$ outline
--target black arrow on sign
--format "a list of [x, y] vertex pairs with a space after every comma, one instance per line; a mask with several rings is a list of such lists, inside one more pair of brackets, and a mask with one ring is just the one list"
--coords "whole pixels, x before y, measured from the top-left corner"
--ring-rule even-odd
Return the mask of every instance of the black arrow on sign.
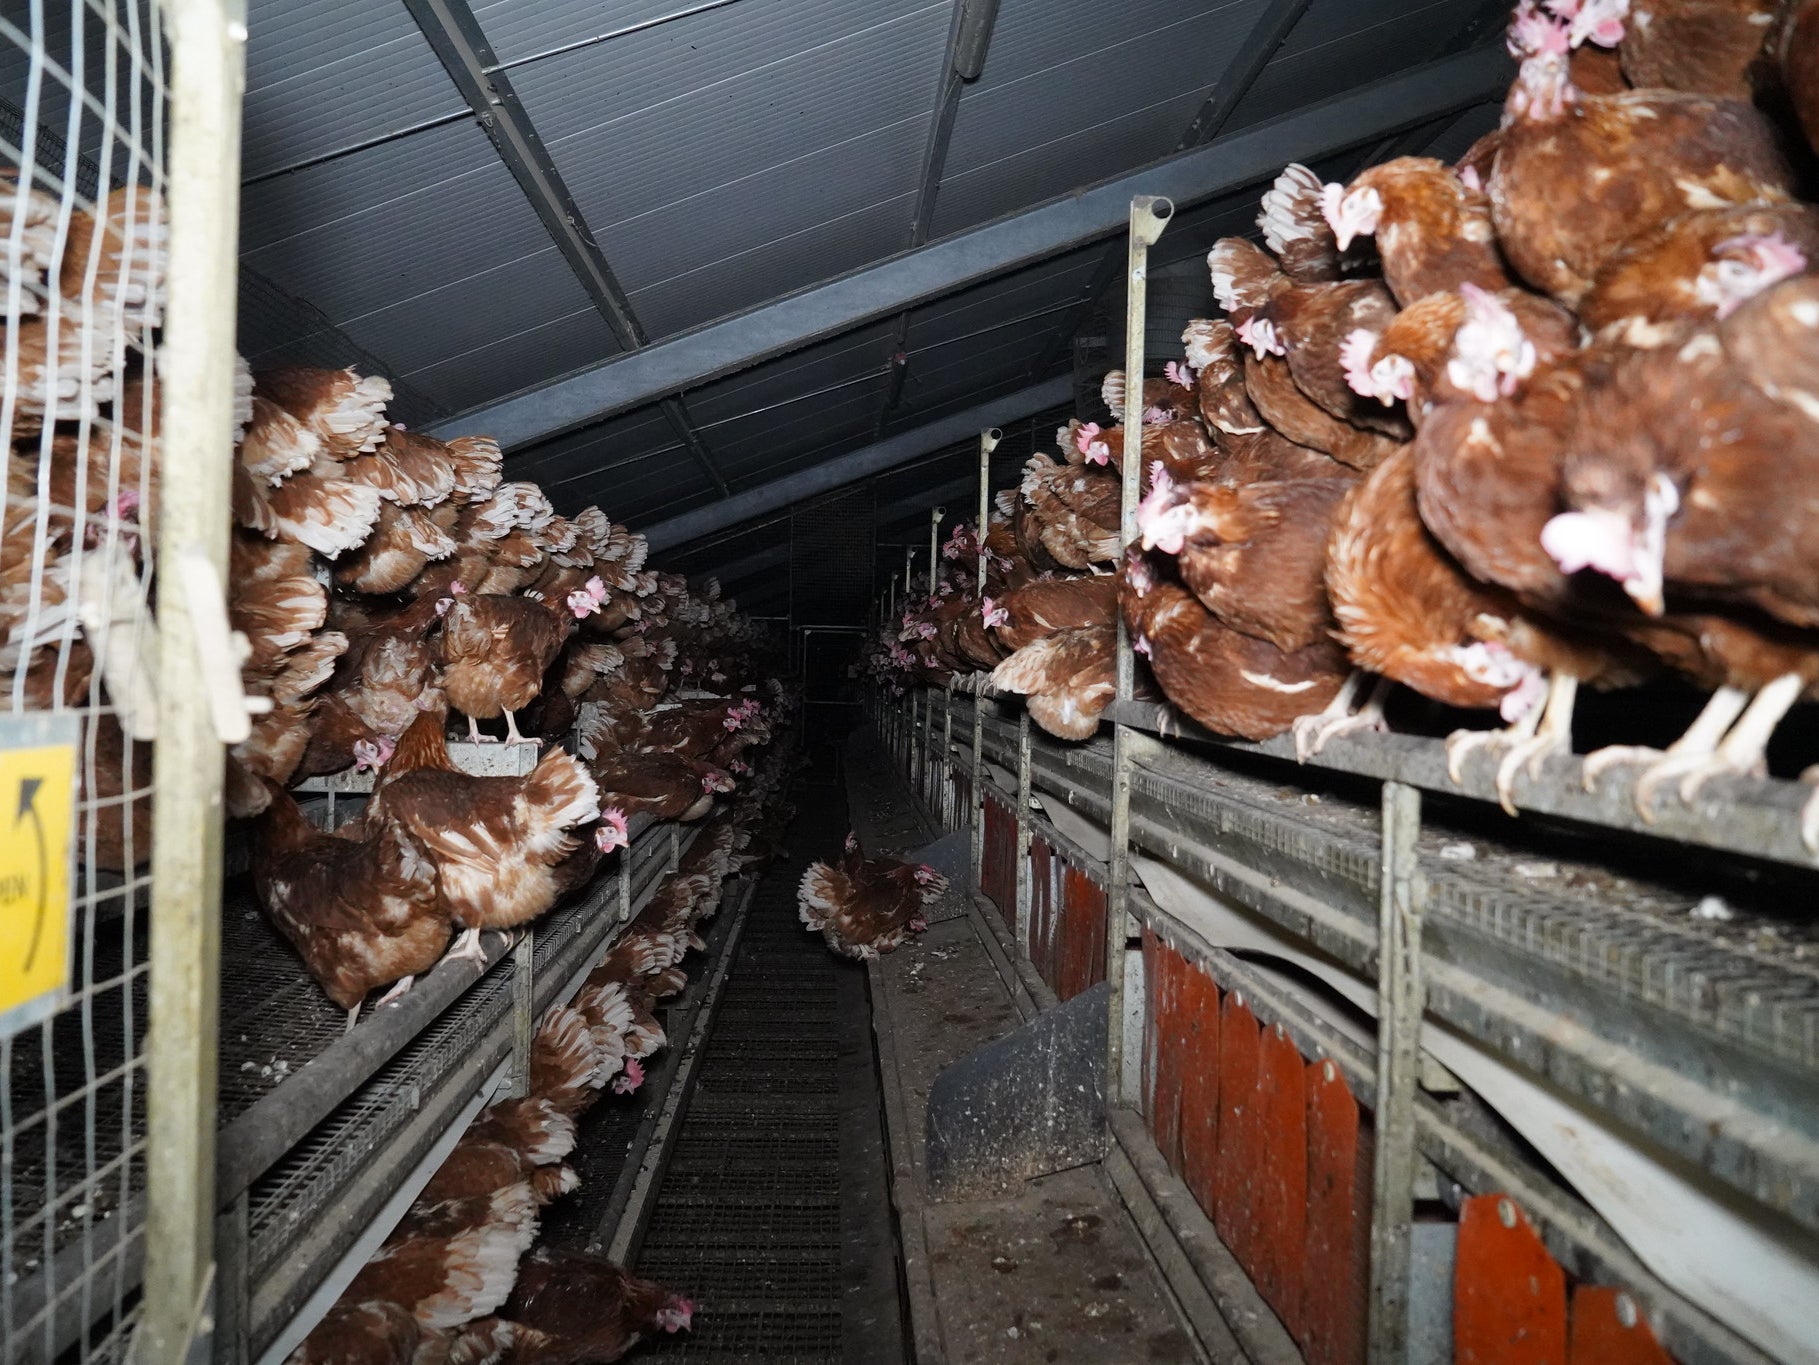
[[35, 806], [35, 799], [43, 783], [42, 778], [22, 778], [15, 827], [30, 814], [36, 835], [39, 868], [37, 913], [24, 966], [26, 973], [32, 969], [41, 940], [47, 909], [47, 853], [41, 817]]

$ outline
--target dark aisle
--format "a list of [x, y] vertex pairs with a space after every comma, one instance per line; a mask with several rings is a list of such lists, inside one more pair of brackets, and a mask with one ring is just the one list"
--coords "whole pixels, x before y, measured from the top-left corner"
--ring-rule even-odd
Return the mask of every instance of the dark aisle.
[[833, 955], [798, 920], [795, 888], [806, 862], [837, 851], [848, 828], [840, 789], [799, 782], [792, 796], [800, 808], [786, 841], [791, 856], [772, 866], [756, 891], [642, 1247], [636, 1269], [693, 1296], [697, 1304], [692, 1333], [641, 1346], [639, 1354], [702, 1362], [892, 1362], [903, 1358], [896, 1234], [889, 1206], [885, 1152], [864, 970]]

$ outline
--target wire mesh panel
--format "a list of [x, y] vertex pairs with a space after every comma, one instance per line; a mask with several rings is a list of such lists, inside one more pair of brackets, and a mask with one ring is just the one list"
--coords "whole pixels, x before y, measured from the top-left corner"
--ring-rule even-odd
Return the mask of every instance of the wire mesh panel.
[[0, 9], [0, 292], [5, 315], [0, 424], [6, 480], [0, 539], [0, 986], [0, 1335], [8, 1359], [51, 1359], [80, 1339], [85, 1359], [118, 1358], [131, 1328], [143, 1205], [148, 880], [155, 631], [150, 604], [157, 421], [157, 352], [168, 242], [164, 179], [166, 43], [151, 0], [18, 0]]
[[873, 490], [868, 484], [855, 491], [812, 504], [791, 516], [791, 613], [793, 625], [864, 625], [873, 598], [874, 525], [875, 503]]

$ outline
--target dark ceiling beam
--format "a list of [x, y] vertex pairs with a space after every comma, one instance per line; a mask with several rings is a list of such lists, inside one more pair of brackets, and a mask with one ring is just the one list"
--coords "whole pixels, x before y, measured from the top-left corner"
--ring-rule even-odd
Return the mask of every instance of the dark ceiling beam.
[[790, 543], [786, 542], [751, 553], [709, 569], [692, 571], [688, 577], [701, 581], [711, 576], [720, 582], [723, 592], [730, 593], [732, 585], [743, 582], [752, 577], [789, 564], [791, 551]]
[[484, 430], [510, 449], [546, 438], [687, 389], [969, 285], [1122, 231], [1128, 220], [1129, 200], [1136, 193], [1165, 195], [1180, 209], [1261, 181], [1288, 161], [1313, 159], [1356, 146], [1480, 101], [1508, 84], [1511, 61], [1501, 49], [1487, 49], [1424, 65], [1029, 210], [935, 242], [742, 313], [657, 342], [575, 374], [460, 415], [431, 429], [436, 433]]
[[1063, 376], [1009, 394], [898, 434], [725, 499], [659, 522], [643, 531], [652, 552], [670, 549], [736, 524], [874, 476], [966, 439], [982, 430], [1016, 421], [1071, 399], [1072, 378]]
[[1202, 145], [1218, 136], [1310, 5], [1312, 0], [1272, 0], [1253, 24], [1216, 85], [1179, 140], [1177, 150], [1184, 150]]
[[[625, 351], [632, 352], [649, 342], [628, 298], [507, 77], [466, 0], [404, 0], [409, 11], [585, 291]], [[679, 439], [722, 497], [731, 492], [716, 462], [678, 398], [664, 397], [661, 411]]]
[[[1217, 138], [1307, 9], [1312, 0], [1271, 0], [1249, 29], [1241, 45], [1177, 143], [1177, 152], [1199, 147]], [[1118, 276], [1126, 256], [1121, 245], [1116, 244], [1105, 251], [1071, 311], [1032, 362], [1030, 375], [1044, 373], [1059, 360], [1061, 351], [1070, 346], [1086, 313]]]
[[[931, 229], [942, 179], [965, 84], [979, 76], [997, 19], [998, 0], [963, 0], [956, 4], [943, 57], [942, 74], [921, 167], [908, 244], [911, 250], [926, 244]], [[873, 431], [873, 440], [880, 438], [892, 412], [899, 406], [908, 374], [910, 311], [904, 310], [896, 318], [891, 349], [891, 381], [882, 400]], [[959, 69], [964, 59], [975, 62], [970, 78]]]

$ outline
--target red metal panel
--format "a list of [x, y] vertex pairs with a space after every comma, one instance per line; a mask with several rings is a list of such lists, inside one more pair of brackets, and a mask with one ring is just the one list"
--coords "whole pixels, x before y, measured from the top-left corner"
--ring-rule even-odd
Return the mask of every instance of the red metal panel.
[[1505, 1196], [1490, 1194], [1467, 1198], [1461, 1211], [1455, 1266], [1454, 1332], [1456, 1365], [1566, 1365], [1567, 1341], [1565, 1276], [1515, 1202]]
[[1155, 1091], [1158, 1042], [1157, 1019], [1158, 998], [1157, 994], [1161, 965], [1161, 944], [1151, 929], [1146, 925], [1142, 932], [1145, 1015], [1143, 1039], [1142, 1086], [1142, 1110], [1146, 1125], [1152, 1137], [1156, 1137], [1155, 1106]]
[[1218, 1166], [1215, 1182], [1215, 1206], [1212, 1215], [1220, 1236], [1254, 1280], [1255, 1276], [1255, 1190], [1260, 1182], [1257, 1162], [1259, 1031], [1256, 1020], [1237, 992], [1225, 996], [1219, 1027]]
[[1632, 1297], [1613, 1287], [1580, 1285], [1574, 1289], [1571, 1306], [1571, 1332], [1568, 1356], [1573, 1365], [1672, 1365], [1672, 1357], [1661, 1347]]
[[1179, 954], [1165, 942], [1157, 941], [1157, 973], [1151, 980], [1155, 997], [1151, 1005], [1155, 1034], [1153, 1045], [1155, 1058], [1152, 1120], [1151, 1127], [1159, 1150], [1171, 1168], [1181, 1170], [1179, 1123], [1184, 1053], [1178, 1027], [1178, 997], [1184, 983], [1185, 964]]
[[1202, 968], [1184, 960], [1176, 1015], [1182, 1043], [1180, 1118], [1181, 1162], [1177, 1169], [1203, 1211], [1211, 1215], [1219, 1166], [1220, 1026], [1220, 996], [1215, 982]]
[[997, 907], [1006, 925], [1014, 927], [1014, 882], [1010, 876], [1015, 850], [1014, 822], [1010, 811], [1005, 804], [988, 794], [985, 801], [985, 845], [982, 873], [982, 890]]
[[1068, 946], [1066, 954], [1068, 965], [1057, 991], [1063, 999], [1071, 998], [1105, 978], [1107, 904], [1104, 892], [1079, 870], [1064, 863], [1062, 873], [1062, 915]]
[[1258, 1093], [1260, 1177], [1257, 1210], [1257, 1272], [1259, 1289], [1292, 1333], [1299, 1336], [1302, 1320], [1302, 1271], [1308, 1192], [1308, 1148], [1304, 1061], [1280, 1024], [1264, 1030], [1260, 1043]]
[[1308, 1179], [1302, 1306], [1298, 1338], [1308, 1365], [1362, 1365], [1366, 1357], [1369, 1274], [1368, 1268], [1370, 1183], [1368, 1154], [1360, 1138], [1360, 1109], [1338, 1067], [1328, 1060], [1310, 1064], [1306, 1070]]

